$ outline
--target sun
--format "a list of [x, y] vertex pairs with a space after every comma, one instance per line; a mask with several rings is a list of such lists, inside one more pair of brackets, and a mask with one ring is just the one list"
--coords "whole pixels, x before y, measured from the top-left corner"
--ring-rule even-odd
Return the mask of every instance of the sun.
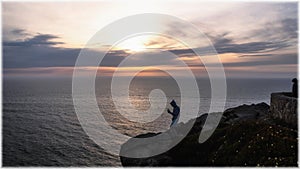
[[138, 37], [133, 37], [129, 39], [124, 40], [124, 41], [117, 45], [117, 48], [120, 49], [125, 50], [129, 50], [131, 52], [139, 52], [143, 51], [147, 49], [146, 43], [149, 39], [149, 37], [147, 36], [136, 36]]

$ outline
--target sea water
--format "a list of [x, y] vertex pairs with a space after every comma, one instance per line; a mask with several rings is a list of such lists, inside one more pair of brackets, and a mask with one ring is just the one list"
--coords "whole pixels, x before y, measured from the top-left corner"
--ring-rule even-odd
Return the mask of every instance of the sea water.
[[[111, 154], [92, 141], [82, 128], [75, 113], [72, 97], [72, 79], [68, 78], [48, 78], [3, 78], [3, 112], [2, 116], [3, 120], [3, 165], [8, 166], [117, 166], [121, 165], [118, 155]], [[168, 78], [149, 78], [135, 78], [129, 87], [129, 97], [121, 92], [115, 96], [118, 106], [125, 112], [119, 112], [112, 98], [109, 78], [100, 78], [95, 81], [95, 92], [99, 109], [107, 121], [114, 129], [123, 134], [129, 136], [133, 136], [148, 132], [158, 132], [168, 130], [171, 121], [171, 117], [166, 111], [155, 116], [159, 117], [150, 123], [137, 123], [129, 118], [138, 118], [150, 107], [149, 94], [153, 89], [161, 89], [167, 97], [167, 101], [174, 99], [181, 105], [180, 90], [174, 79]], [[291, 79], [227, 79], [227, 92], [225, 108], [235, 107], [244, 104], [250, 104], [263, 102], [270, 103], [270, 95], [272, 92], [291, 91]], [[211, 91], [209, 79], [197, 79], [200, 96], [199, 114], [208, 112], [211, 104]], [[196, 98], [189, 97], [183, 102], [192, 102]], [[133, 106], [129, 108], [125, 104], [127, 98]], [[108, 143], [113, 140], [109, 136], [103, 141]], [[159, 102], [165, 98], [158, 97], [152, 99]], [[158, 109], [172, 108], [167, 103], [167, 107], [156, 107]], [[125, 118], [121, 114], [126, 113], [129, 119]], [[111, 133], [102, 133], [108, 135]], [[191, 108], [191, 112], [195, 108]], [[114, 138], [116, 142], [118, 138]]]

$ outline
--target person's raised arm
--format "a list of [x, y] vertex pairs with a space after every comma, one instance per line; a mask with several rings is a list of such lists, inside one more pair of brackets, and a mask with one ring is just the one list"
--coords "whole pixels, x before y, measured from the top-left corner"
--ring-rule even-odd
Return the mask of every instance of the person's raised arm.
[[172, 115], [174, 114], [168, 109], [167, 108], [167, 112]]

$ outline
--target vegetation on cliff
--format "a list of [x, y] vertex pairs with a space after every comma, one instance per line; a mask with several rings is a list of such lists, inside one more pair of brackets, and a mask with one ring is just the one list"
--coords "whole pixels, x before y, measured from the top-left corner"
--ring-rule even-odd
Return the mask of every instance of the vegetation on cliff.
[[[268, 116], [269, 106], [264, 103], [261, 103], [256, 105], [245, 105], [226, 110], [223, 115], [221, 122], [211, 137], [206, 142], [199, 144], [198, 140], [200, 132], [207, 115], [202, 116], [197, 118], [193, 127], [186, 137], [177, 145], [168, 151], [162, 154], [147, 158], [132, 158], [120, 157], [123, 166], [297, 166], [297, 152], [298, 148], [297, 139], [297, 130], [272, 119]], [[138, 137], [150, 137], [157, 134], [150, 133], [137, 136]], [[122, 151], [126, 151], [126, 145], [125, 143], [121, 150]], [[183, 125], [174, 130], [178, 130], [185, 125]], [[138, 148], [134, 151], [139, 151]]]

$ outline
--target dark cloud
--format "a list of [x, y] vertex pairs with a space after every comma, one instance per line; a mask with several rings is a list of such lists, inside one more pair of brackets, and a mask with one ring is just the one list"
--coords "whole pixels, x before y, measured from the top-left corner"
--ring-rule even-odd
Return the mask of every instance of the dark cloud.
[[30, 35], [25, 29], [13, 29], [11, 32], [12, 34], [19, 35], [23, 36]]
[[[62, 42], [53, 42], [49, 40], [60, 38], [56, 36], [48, 34], [40, 34], [22, 41], [17, 41], [3, 42], [3, 68], [18, 68], [41, 67], [65, 67], [74, 66], [77, 58], [81, 49], [79, 48], [67, 48], [52, 46], [58, 44], [62, 44]], [[117, 66], [124, 58], [128, 54], [122, 50], [116, 50], [108, 52], [102, 61], [100, 66]], [[15, 33], [21, 33], [25, 30], [20, 29], [18, 30], [14, 30]], [[100, 51], [89, 51], [98, 54], [104, 54]]]
[[[226, 44], [215, 46], [214, 46], [218, 54], [231, 53], [251, 53], [264, 52], [268, 52], [280, 49], [289, 46], [285, 44], [277, 45], [279, 44], [274, 44], [271, 42], [249, 42], [251, 43], [237, 44]], [[201, 47], [203, 48], [185, 49], [176, 49], [168, 50], [171, 52], [179, 56], [194, 56], [194, 51], [198, 51], [203, 55], [211, 55], [215, 54], [210, 52], [212, 52], [209, 47]]]
[[115, 51], [111, 51], [107, 53], [101, 62], [100, 65], [101, 66], [115, 67], [119, 65], [125, 57], [129, 55], [129, 54], [125, 52], [127, 51], [121, 50], [113, 50]]
[[[215, 32], [214, 30], [208, 29], [201, 23], [200, 27], [204, 29], [206, 34], [211, 41], [214, 47], [219, 54], [228, 53], [251, 54], [270, 52], [276, 52], [282, 49], [291, 48], [296, 48], [298, 39], [298, 7], [297, 3], [279, 3], [277, 4], [273, 4], [272, 7], [275, 11], [276, 10], [282, 14], [276, 18], [269, 18], [269, 21], [262, 22], [253, 29], [245, 27], [247, 33], [236, 37], [237, 36], [235, 32], [231, 32], [225, 29], [224, 32]], [[181, 25], [172, 24], [169, 28], [174, 30], [168, 32], [175, 32], [177, 31], [185, 36], [190, 36], [191, 40], [193, 36], [189, 34], [184, 34], [180, 31], [185, 31], [186, 32], [185, 28], [180, 28]], [[194, 53], [189, 49], [185, 49], [181, 50], [176, 49], [170, 51], [180, 55], [184, 55]], [[209, 48], [207, 47], [196, 48], [206, 54], [210, 54], [212, 53], [207, 53]], [[261, 16], [259, 19], [263, 18], [265, 16]]]
[[[178, 65], [178, 64], [176, 60], [176, 56], [173, 56], [170, 52], [166, 51], [159, 51], [156, 50], [152, 51], [142, 52], [130, 54], [125, 52], [125, 54], [120, 53], [116, 54], [115, 52], [107, 54], [105, 58], [102, 61], [101, 66], [119, 66], [119, 64], [126, 58], [127, 59], [123, 64], [122, 66], [130, 67], [147, 66], [152, 66], [173, 65]], [[125, 57], [130, 57], [128, 58]]]
[[212, 35], [208, 34], [208, 36], [213, 42], [214, 46], [222, 46], [224, 44], [229, 44], [233, 42], [233, 39], [232, 38], [228, 38], [227, 35], [231, 34], [229, 32], [225, 32], [219, 35]]
[[[223, 63], [223, 66], [226, 68], [232, 67], [257, 66], [266, 66], [273, 65], [275, 70], [277, 65], [289, 65], [298, 64], [298, 54], [296, 53], [290, 53], [286, 54], [276, 54], [256, 55], [243, 55], [238, 57], [246, 58], [245, 59], [238, 62], [229, 62]], [[202, 65], [190, 63], [189, 66], [192, 67], [200, 67], [200, 66], [204, 67], [203, 63]], [[220, 65], [213, 64], [205, 64], [205, 66], [212, 66], [210, 67], [218, 66]]]
[[[22, 41], [5, 41], [3, 42], [3, 46], [27, 46], [25, 47], [40, 45], [47, 45], [52, 46], [50, 45], [64, 44], [63, 42], [53, 41], [50, 40], [57, 39], [60, 37], [54, 35], [46, 34], [39, 34], [30, 38], [28, 38]], [[12, 30], [16, 33], [21, 33], [25, 31], [21, 29], [14, 29], [16, 30]]]
[[297, 39], [298, 37], [298, 19], [296, 18], [287, 18], [289, 19], [285, 19], [281, 21], [282, 26], [282, 30], [284, 31], [286, 36], [288, 37], [286, 38], [290, 38]]
[[[221, 54], [224, 53], [255, 53], [268, 52], [288, 47], [295, 44], [288, 43], [287, 38], [276, 38], [275, 40], [264, 37], [264, 32], [270, 32], [264, 28], [257, 30], [254, 31], [256, 35], [260, 36], [262, 36], [257, 38], [262, 40], [258, 41], [255, 41], [243, 43], [234, 43], [234, 39], [232, 37], [230, 38], [228, 37], [229, 33], [227, 32], [217, 36], [211, 36], [211, 38], [213, 42], [214, 47], [216, 48], [217, 52]], [[277, 31], [278, 36], [284, 36], [283, 32], [279, 32]], [[250, 35], [249, 40], [251, 37]], [[267, 36], [270, 37], [270, 35]]]
[[258, 59], [256, 59], [238, 62], [224, 63], [223, 65], [226, 67], [236, 67], [251, 66], [270, 65], [274, 65], [274, 69], [276, 69], [276, 65], [286, 64], [287, 65], [294, 64], [298, 64], [298, 55], [295, 53], [291, 53], [293, 54], [276, 54], [264, 56], [262, 56]]
[[74, 66], [77, 57], [79, 53], [80, 49], [70, 49], [62, 48], [47, 46], [4, 46], [3, 49], [3, 64], [4, 68], [18, 68], [37, 67], [41, 67], [62, 66]]
[[[287, 18], [282, 20], [269, 29], [258, 29], [251, 32], [258, 34], [260, 40], [242, 43], [237, 43], [235, 39], [231, 36], [230, 32], [226, 32], [219, 34], [211, 34], [209, 36], [218, 54], [231, 53], [236, 53], [240, 54], [240, 58], [246, 58], [245, 61], [228, 63], [223, 64], [226, 67], [268, 65], [291, 64], [297, 64], [297, 52], [279, 55], [275, 52], [288, 47], [297, 47], [296, 42], [291, 41], [297, 39], [298, 35], [297, 19]], [[41, 67], [70, 67], [74, 66], [81, 48], [66, 48], [54, 46], [60, 44], [64, 44], [60, 40], [58, 36], [49, 34], [40, 34], [30, 35], [25, 29], [15, 29], [9, 32], [19, 36], [28, 37], [23, 40], [8, 41], [4, 39], [3, 44], [3, 68], [18, 68]], [[172, 65], [174, 62], [168, 57], [164, 57], [165, 53], [145, 53], [143, 54], [138, 54], [130, 66], [139, 66], [145, 63], [152, 63], [157, 66], [157, 61], [160, 61], [159, 65]], [[118, 66], [125, 57], [129, 55], [129, 53], [123, 50], [115, 50], [107, 53], [100, 66], [107, 66], [111, 67]], [[192, 49], [169, 49], [168, 51], [180, 56], [195, 56], [195, 55]], [[210, 47], [201, 47], [193, 49], [209, 55]], [[173, 29], [168, 30], [175, 33], [180, 30], [176, 24], [173, 24]], [[269, 32], [271, 28], [272, 35], [277, 32], [275, 40], [266, 38], [270, 36]], [[154, 46], [160, 42], [154, 41], [148, 43]], [[102, 54], [101, 51], [93, 51], [97, 53]], [[187, 34], [182, 34], [182, 36], [191, 36]], [[189, 64], [189, 66], [201, 66], [197, 65]], [[168, 42], [163, 42], [163, 44], [169, 45]], [[249, 61], [250, 57], [254, 58]], [[167, 45], [163, 48], [167, 49]], [[268, 55], [264, 53], [269, 52]]]
[[[22, 68], [45, 67], [73, 67], [79, 54], [81, 50], [80, 48], [66, 48], [54, 46], [52, 45], [61, 44], [61, 42], [57, 41], [49, 41], [54, 39], [59, 40], [58, 36], [47, 34], [39, 34], [22, 41], [3, 41], [3, 64], [4, 68]], [[104, 53], [105, 56], [99, 66], [110, 67], [115, 67], [119, 65], [125, 57], [131, 54], [124, 50], [113, 50], [106, 53], [103, 51], [90, 50], [92, 56], [103, 55]], [[136, 54], [135, 59], [131, 60], [131, 64], [128, 66], [138, 66], [145, 63], [153, 63], [153, 65], [162, 64], [169, 64], [170, 60], [162, 56], [162, 53], [145, 53], [143, 54]], [[25, 30], [19, 29], [15, 29], [14, 33], [18, 34], [26, 31]]]
[[260, 57], [273, 56], [273, 54], [247, 54], [238, 56], [240, 58], [250, 58], [251, 56], [251, 58], [255, 57], [259, 58]]
[[[286, 41], [274, 42], [270, 41], [252, 42], [243, 43], [237, 44], [239, 43], [233, 43], [233, 39], [228, 38], [224, 37], [220, 37], [213, 39], [213, 46], [219, 54], [230, 53], [239, 53], [243, 54], [244, 53], [254, 53], [269, 52], [277, 50], [288, 47], [295, 44], [291, 44], [284, 42]], [[196, 48], [192, 50], [193, 49], [179, 49], [169, 50], [173, 53], [178, 55], [182, 55], [193, 54], [193, 50], [201, 51], [199, 52], [208, 55], [209, 55], [214, 53], [210, 53], [210, 47], [206, 47]]]
[[28, 74], [37, 73], [41, 74], [45, 73], [49, 74], [47, 73], [54, 73], [58, 72], [57, 70], [53, 69], [44, 69], [42, 68], [38, 69], [32, 68], [34, 69], [23, 69], [15, 68], [17, 69], [12, 69], [8, 68], [10, 69], [5, 69], [4, 68], [3, 73], [8, 73], [13, 74], [22, 73], [20, 72]]
[[279, 42], [251, 42], [247, 43], [237, 44], [231, 43], [227, 43], [215, 45], [215, 47], [218, 53], [250, 53], [265, 52], [272, 51], [284, 48], [289, 46], [288, 44]]
[[[21, 46], [23, 47], [17, 46], [3, 46], [3, 64], [4, 68], [17, 68], [40, 67], [63, 67], [74, 66], [77, 58], [81, 49], [79, 48], [65, 48], [46, 46], [27, 46], [29, 47]], [[103, 66], [116, 66], [123, 60], [125, 55], [127, 55], [125, 51], [113, 51], [106, 54], [100, 65]], [[90, 51], [99, 54], [104, 54], [100, 51]]]
[[[294, 45], [297, 43], [298, 39], [298, 19], [297, 17], [295, 18], [289, 18], [279, 19], [276, 21], [270, 22], [272, 21], [265, 22], [259, 26], [258, 25], [259, 28], [250, 31], [248, 36], [245, 37], [245, 41], [246, 39], [255, 38], [263, 40], [261, 41], [266, 41], [276, 43], [284, 43], [290, 45]], [[292, 16], [296, 16], [296, 13], [295, 15]]]

